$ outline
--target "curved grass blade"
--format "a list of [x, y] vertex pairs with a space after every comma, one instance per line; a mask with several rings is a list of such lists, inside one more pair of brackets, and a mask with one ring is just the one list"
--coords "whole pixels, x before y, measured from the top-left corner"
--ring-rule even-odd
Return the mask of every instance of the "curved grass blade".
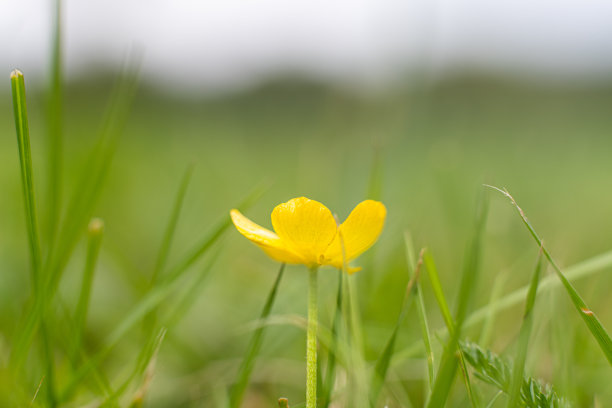
[[507, 190], [503, 190], [496, 187], [486, 185], [491, 188], [501, 193], [506, 196], [517, 210], [522, 220], [534, 239], [541, 248], [542, 252], [553, 268], [570, 298], [574, 306], [600, 347], [611, 366], [612, 364], [612, 340], [607, 332], [593, 311], [587, 305], [563, 273], [552, 257], [533, 227], [528, 220], [525, 214]]
[[520, 397], [520, 391], [524, 375], [524, 370], [528, 346], [533, 324], [533, 310], [536, 298], [537, 290], [542, 268], [542, 252], [540, 251], [537, 262], [536, 267], [531, 280], [529, 291], [527, 296], [525, 310], [519, 335], [518, 348], [513, 367], [513, 374], [509, 389], [509, 398], [507, 407], [512, 408], [519, 405]]
[[[529, 289], [529, 285], [525, 285], [500, 299], [478, 309], [469, 315], [464, 324], [465, 328], [472, 327], [486, 320], [490, 313], [496, 313], [513, 307], [521, 303], [526, 297]], [[612, 251], [608, 251], [578, 263], [567, 268], [565, 275], [568, 280], [572, 282], [589, 276], [595, 273], [603, 271], [612, 266]], [[410, 357], [416, 356], [423, 352], [423, 345], [419, 342], [415, 342], [400, 352], [396, 354], [392, 364], [399, 363]], [[551, 275], [541, 279], [538, 291], [546, 291], [555, 289], [562, 285], [561, 281], [555, 276]], [[443, 337], [448, 335], [448, 328], [443, 328], [433, 333], [438, 337]]]
[[[239, 408], [241, 404], [244, 394], [249, 382], [250, 376], [253, 370], [256, 358], [260, 351], [266, 326], [261, 326], [256, 329], [251, 338], [248, 347], [241, 365], [238, 371], [237, 380], [231, 388], [229, 397], [230, 401], [229, 407], [233, 408]], [[260, 315], [260, 320], [267, 319], [272, 309], [285, 268], [285, 264], [282, 263], [276, 278]]]

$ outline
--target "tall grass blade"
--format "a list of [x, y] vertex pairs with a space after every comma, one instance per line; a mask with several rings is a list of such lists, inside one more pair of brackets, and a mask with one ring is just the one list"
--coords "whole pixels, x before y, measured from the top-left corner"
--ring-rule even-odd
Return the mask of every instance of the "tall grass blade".
[[[229, 396], [231, 408], [239, 408], [240, 406], [252, 372], [254, 367], [256, 358], [260, 351], [266, 326], [261, 326], [256, 329], [251, 338], [243, 360], [238, 372], [236, 381], [231, 388]], [[285, 267], [285, 264], [281, 264], [279, 271], [260, 315], [260, 320], [264, 321], [269, 315], [273, 306], [278, 291], [279, 285], [282, 279]]]
[[47, 119], [48, 147], [48, 194], [46, 235], [49, 247], [53, 247], [58, 223], [60, 216], [61, 200], [63, 188], [61, 179], [62, 171], [63, 140], [62, 140], [63, 110], [62, 79], [62, 26], [61, 22], [62, 8], [62, 0], [55, 0], [55, 16], [53, 38], [50, 83], [50, 91], [48, 100]]
[[[36, 303], [43, 301], [47, 296], [43, 282], [45, 277], [41, 270], [41, 254], [35, 198], [29, 129], [26, 101], [25, 82], [23, 74], [15, 69], [11, 74], [11, 85], [20, 164], [26, 219], [26, 224], [30, 249], [32, 288], [32, 293]], [[46, 392], [48, 405], [52, 407], [56, 406], [53, 352], [49, 337], [49, 330], [46, 321], [42, 328], [42, 354], [44, 359]], [[20, 370], [22, 359], [13, 364], [15, 371]]]
[[158, 278], [163, 269], [166, 265], [167, 260], [173, 240], [186, 193], [189, 184], [193, 173], [193, 165], [189, 165], [185, 171], [178, 190], [176, 196], [172, 212], [166, 228], [162, 243], [158, 255], [153, 273], [151, 279], [151, 286], [155, 286]]
[[427, 271], [434, 295], [449, 333], [454, 333], [454, 322], [445, 296], [441, 285], [436, 265], [433, 257], [429, 251], [424, 252], [424, 263]]
[[540, 252], [534, 273], [533, 273], [526, 301], [525, 310], [523, 317], [523, 322], [520, 330], [517, 351], [513, 367], [513, 373], [509, 391], [509, 398], [507, 407], [512, 408], [518, 405], [520, 400], [520, 389], [522, 384], [529, 341], [533, 324], [533, 312], [542, 266], [542, 252]]
[[53, 290], [57, 288], [66, 264], [78, 240], [80, 235], [91, 218], [94, 206], [100, 194], [112, 163], [116, 148], [129, 114], [138, 83], [139, 71], [139, 62], [131, 62], [120, 76], [115, 86], [98, 138], [97, 143], [86, 162], [82, 177], [68, 205], [60, 230], [60, 234], [57, 240], [58, 244], [54, 249], [49, 258], [47, 267], [50, 274], [50, 285]]
[[385, 380], [387, 373], [395, 348], [395, 344], [400, 327], [417, 293], [417, 284], [420, 274], [420, 269], [423, 262], [423, 256], [424, 250], [421, 250], [420, 255], [415, 268], [415, 272], [408, 282], [402, 306], [396, 324], [392, 333], [386, 344], [385, 348], [376, 363], [370, 386], [370, 406], [375, 407], [381, 390]]
[[[465, 319], [475, 285], [478, 280], [482, 242], [488, 207], [488, 202], [485, 196], [481, 195], [477, 213], [475, 231], [468, 248], [464, 265], [455, 312], [455, 326], [445, 347], [438, 372], [427, 407], [441, 407], [445, 405], [453, 383], [457, 368], [462, 359], [461, 353], [459, 359], [455, 356], [459, 340], [461, 336], [463, 323]], [[464, 368], [467, 389], [473, 405], [475, 403], [467, 373]]]
[[20, 71], [14, 70], [11, 74], [12, 95], [18, 147], [26, 220], [26, 226], [30, 249], [31, 273], [33, 293], [37, 296], [40, 285], [41, 253], [37, 217], [35, 203], [35, 198], [31, 152], [24, 77]]
[[[176, 229], [186, 193], [193, 171], [193, 166], [189, 165], [186, 169], [176, 195], [172, 211], [166, 228], [153, 272], [151, 276], [150, 285], [151, 288], [155, 287], [162, 271], [166, 265], [167, 259], [173, 242]], [[156, 310], [154, 310], [146, 317], [146, 326], [150, 328], [155, 325], [157, 318]]]
[[343, 270], [338, 270], [338, 284], [336, 298], [336, 308], [332, 325], [331, 336], [332, 334], [332, 344], [328, 351], [328, 355], [325, 378], [323, 382], [322, 380], [321, 395], [319, 401], [322, 408], [328, 408], [330, 402], [336, 376], [336, 368], [338, 348], [338, 338], [342, 316], [343, 290]]
[[[428, 322], [422, 290], [421, 289], [420, 280], [415, 281], [415, 289], [417, 296], [417, 310], [426, 357], [428, 374], [427, 391], [429, 395], [435, 377], [434, 356], [431, 341], [430, 331]], [[425, 255], [425, 248], [420, 251], [418, 262], [415, 258], [414, 247], [411, 235], [407, 231], [404, 236], [405, 240], [406, 254], [409, 271], [409, 279], [413, 277], [422, 263]]]
[[501, 193], [506, 196], [517, 210], [522, 220], [534, 239], [541, 248], [542, 252], [553, 268], [570, 298], [574, 306], [600, 347], [611, 366], [612, 364], [612, 340], [607, 332], [593, 311], [587, 305], [563, 273], [552, 257], [533, 227], [528, 220], [525, 214], [507, 190], [503, 190], [492, 186], [487, 186]]
[[[108, 336], [104, 348], [100, 351], [86, 364], [77, 372], [72, 380], [61, 394], [61, 400], [64, 401], [71, 396], [77, 386], [87, 374], [103, 360], [125, 334], [139, 321], [177, 289], [181, 281], [180, 279], [188, 268], [192, 265], [214, 245], [231, 223], [230, 215], [226, 215], [212, 231], [205, 235], [201, 242], [185, 255], [169, 273], [159, 280], [159, 284], [145, 295], [133, 308]], [[258, 185], [237, 207], [242, 211], [251, 206], [263, 193], [267, 187]], [[208, 264], [207, 268], [211, 268], [212, 264]]]
[[[163, 281], [171, 280], [176, 278], [176, 276], [180, 275], [198, 260], [221, 236], [232, 223], [230, 215], [223, 217], [222, 221], [218, 222], [214, 228], [196, 245], [186, 254], [177, 263], [164, 278]], [[244, 211], [255, 203], [263, 194], [268, 188], [268, 184], [262, 184], [255, 187], [240, 203], [237, 207], [239, 210]]]
[[74, 320], [75, 324], [74, 343], [71, 354], [76, 356], [82, 345], [81, 343], [84, 333], [90, 301], [94, 274], [101, 245], [104, 229], [104, 222], [98, 218], [93, 218], [88, 227], [88, 242], [86, 260], [81, 285], [81, 289], [78, 302], [76, 307]]
[[208, 265], [214, 265], [220, 253], [220, 250], [215, 250], [204, 268], [187, 286], [188, 289], [175, 300], [175, 306], [166, 313], [162, 319], [163, 325], [169, 330], [175, 327], [188, 312], [191, 308], [198, 298], [211, 269]]
[[12, 366], [17, 367], [22, 365], [37, 329], [45, 314], [57, 290], [64, 269], [82, 231], [91, 217], [91, 213], [103, 181], [110, 167], [111, 161], [122, 126], [125, 122], [136, 86], [138, 74], [138, 70], [132, 65], [118, 82], [98, 141], [98, 145], [94, 150], [83, 172], [83, 177], [68, 208], [55, 246], [49, 248], [48, 255], [43, 266], [44, 272], [43, 279], [39, 279], [39, 284], [45, 287], [45, 296], [36, 296], [33, 305], [27, 312], [21, 327], [18, 331], [11, 356]]

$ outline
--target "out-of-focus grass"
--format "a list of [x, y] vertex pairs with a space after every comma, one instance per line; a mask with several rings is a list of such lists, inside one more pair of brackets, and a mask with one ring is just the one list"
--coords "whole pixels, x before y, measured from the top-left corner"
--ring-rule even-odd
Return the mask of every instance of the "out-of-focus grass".
[[[551, 89], [485, 79], [453, 81], [416, 94], [402, 90], [365, 98], [346, 91], [284, 81], [247, 93], [214, 100], [183, 100], [144, 89], [138, 94], [94, 213], [105, 220], [105, 233], [91, 295], [83, 343], [94, 355], [105, 339], [147, 289], [185, 166], [195, 164], [167, 263], [173, 266], [221, 216], [264, 179], [273, 185], [247, 214], [266, 226], [270, 211], [277, 203], [304, 194], [338, 210], [340, 220], [373, 190], [390, 210], [385, 230], [375, 249], [359, 260], [364, 270], [353, 276], [364, 333], [366, 357], [374, 364], [394, 328], [407, 281], [403, 234], [409, 228], [417, 247], [427, 247], [434, 255], [442, 286], [451, 303], [457, 296], [464, 248], [471, 231], [475, 199], [483, 182], [508, 187], [525, 211], [562, 268], [612, 248], [612, 184], [611, 171], [612, 90]], [[206, 284], [188, 314], [166, 333], [147, 401], [152, 406], [189, 406], [214, 401], [234, 377], [251, 336], [247, 326], [256, 319], [279, 267], [233, 232], [228, 230]], [[564, 295], [555, 296], [556, 309], [534, 307], [534, 329], [526, 366], [530, 374], [559, 386], [559, 393], [576, 398], [579, 404], [612, 400], [611, 375], [605, 358]], [[4, 362], [29, 292], [28, 250], [11, 105], [7, 94], [0, 102], [0, 359]], [[492, 200], [487, 228], [483, 236], [482, 267], [472, 306], [486, 306], [496, 276], [504, 270], [509, 277], [500, 297], [529, 282], [538, 250], [514, 213], [500, 200]], [[294, 327], [269, 326], [245, 401], [252, 406], [272, 405], [282, 395], [294, 406], [303, 400], [304, 334]], [[109, 93], [107, 83], [101, 81], [70, 85], [64, 92], [64, 194], [71, 198], [90, 149]], [[48, 166], [42, 93], [29, 88], [28, 102], [37, 202], [42, 223], [52, 200], [44, 183]], [[405, 398], [382, 391], [386, 401], [407, 401], [420, 407], [427, 397], [423, 390], [429, 375], [423, 358], [391, 367], [387, 376], [390, 390], [405, 389]], [[140, 352], [148, 340], [136, 327], [121, 341], [103, 366], [113, 387], [120, 386]], [[288, 266], [273, 309], [283, 314], [305, 314], [307, 274], [303, 267]], [[609, 273], [600, 273], [573, 284], [609, 331], [612, 326]], [[489, 347], [496, 352], [511, 351], [519, 332], [523, 306], [496, 315]], [[69, 264], [59, 289], [63, 300], [72, 309], [77, 303], [87, 244], [83, 239]], [[320, 323], [330, 328], [335, 312], [337, 277], [332, 269], [320, 271]], [[412, 308], [395, 341], [397, 350], [422, 340], [417, 309]], [[428, 279], [419, 282], [432, 333], [444, 326]], [[564, 356], [548, 350], [555, 322], [561, 321], [570, 335]], [[448, 406], [466, 404], [464, 387], [457, 381]], [[552, 364], [571, 368], [573, 382], [562, 381], [565, 373], [551, 371]], [[492, 399], [495, 391], [474, 381], [474, 385]], [[464, 334], [478, 339], [480, 327], [469, 327]], [[433, 351], [440, 355], [442, 343], [432, 336]], [[180, 293], [160, 306], [170, 311]], [[381, 182], [371, 187], [372, 166]], [[29, 378], [34, 392], [41, 377]], [[61, 370], [56, 381], [65, 385]], [[87, 402], [87, 393], [75, 396]]]

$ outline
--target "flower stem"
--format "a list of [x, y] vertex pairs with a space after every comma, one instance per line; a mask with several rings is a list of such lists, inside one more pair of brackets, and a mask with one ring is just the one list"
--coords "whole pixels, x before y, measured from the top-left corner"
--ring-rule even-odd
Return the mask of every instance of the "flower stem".
[[307, 342], [307, 375], [306, 408], [316, 408], [317, 400], [317, 328], [318, 324], [317, 283], [318, 266], [314, 266], [310, 268], [309, 275], [308, 313]]

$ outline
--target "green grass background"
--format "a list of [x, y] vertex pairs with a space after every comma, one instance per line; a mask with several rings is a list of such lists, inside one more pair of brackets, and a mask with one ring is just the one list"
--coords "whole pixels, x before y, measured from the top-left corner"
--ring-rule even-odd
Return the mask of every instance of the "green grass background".
[[[321, 201], [344, 220], [354, 205], [371, 195], [372, 176], [389, 213], [385, 229], [377, 245], [355, 262], [364, 269], [354, 276], [363, 320], [367, 358], [374, 363], [394, 328], [408, 278], [404, 250], [404, 231], [409, 230], [418, 248], [426, 246], [435, 257], [444, 290], [452, 304], [457, 293], [465, 247], [472, 230], [476, 199], [484, 183], [507, 187], [517, 200], [559, 264], [565, 267], [612, 249], [612, 88], [545, 85], [477, 76], [446, 81], [426, 87], [403, 87], [371, 95], [287, 78], [247, 92], [210, 99], [185, 98], [162, 94], [144, 84], [137, 95], [94, 215], [105, 219], [105, 234], [95, 278], [84, 347], [93, 352], [146, 289], [180, 181], [188, 164], [195, 166], [168, 263], [173, 264], [262, 180], [272, 185], [246, 214], [257, 223], [270, 227], [270, 212], [276, 204], [301, 195]], [[220, 253], [194, 305], [178, 324], [170, 329], [160, 350], [154, 381], [146, 399], [148, 406], [213, 406], [235, 374], [250, 335], [250, 326], [257, 317], [279, 267], [231, 228], [215, 248]], [[555, 385], [561, 394], [581, 406], [607, 406], [612, 400], [612, 372], [602, 353], [561, 289], [538, 298], [526, 372]], [[9, 94], [0, 97], [0, 363], [8, 361], [11, 342], [29, 294], [29, 264], [17, 149]], [[503, 278], [502, 295], [528, 284], [539, 251], [514, 211], [502, 196], [491, 191], [491, 206], [484, 239], [483, 263], [472, 307], [486, 306], [496, 280]], [[269, 327], [244, 406], [273, 406], [282, 395], [296, 406], [304, 399], [305, 336], [302, 330], [288, 324]], [[73, 195], [77, 178], [88, 170], [87, 161], [110, 93], [109, 80], [103, 77], [69, 83], [65, 91], [65, 128], [64, 196]], [[46, 182], [45, 91], [35, 84], [27, 89], [39, 221], [45, 226]], [[426, 366], [421, 356], [392, 364], [384, 399], [391, 406], [423, 405]], [[307, 276], [304, 266], [288, 266], [272, 314], [305, 316]], [[610, 267], [574, 284], [608, 330], [612, 329], [611, 271]], [[102, 365], [112, 384], [119, 383], [147, 340], [135, 327]], [[487, 348], [512, 355], [521, 324], [523, 303], [495, 317]], [[70, 309], [76, 305], [86, 246], [83, 238], [69, 264], [60, 289], [62, 302]], [[324, 268], [320, 274], [320, 313], [323, 325], [331, 325], [337, 274]], [[399, 351], [421, 340], [416, 309], [411, 308], [395, 346]], [[432, 330], [444, 327], [426, 275], [421, 285]], [[465, 390], [458, 379], [448, 406], [467, 406]], [[42, 374], [33, 368], [23, 390], [33, 395]], [[71, 375], [58, 351], [58, 382], [63, 385]], [[74, 397], [77, 405], [95, 397], [86, 386]], [[491, 397], [494, 388], [472, 379], [480, 394]], [[464, 331], [465, 336], [478, 341], [482, 325]], [[204, 267], [202, 261], [188, 272], [194, 276]], [[161, 308], [172, 308], [175, 295], [164, 302]], [[434, 336], [432, 340], [439, 359], [441, 344]]]

